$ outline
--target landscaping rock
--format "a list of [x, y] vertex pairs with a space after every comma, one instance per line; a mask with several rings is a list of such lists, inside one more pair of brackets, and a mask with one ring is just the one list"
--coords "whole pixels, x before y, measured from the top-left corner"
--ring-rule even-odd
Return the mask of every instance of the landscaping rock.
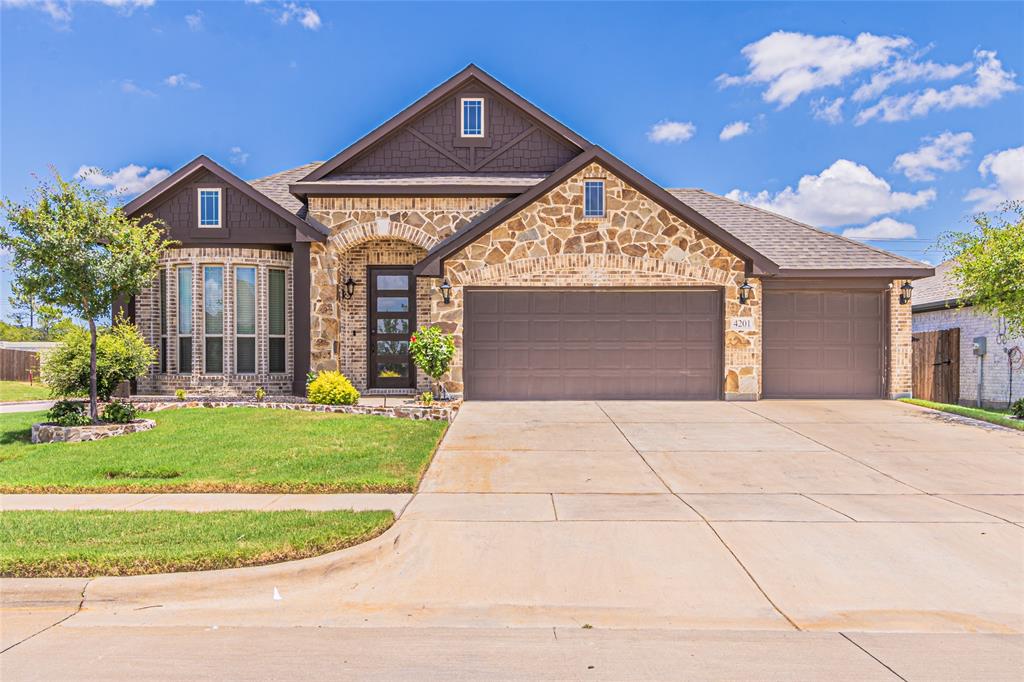
[[93, 441], [130, 433], [146, 431], [155, 427], [155, 421], [148, 419], [140, 419], [132, 422], [121, 424], [116, 423], [81, 426], [66, 426], [44, 423], [32, 424], [31, 443], [77, 442]]

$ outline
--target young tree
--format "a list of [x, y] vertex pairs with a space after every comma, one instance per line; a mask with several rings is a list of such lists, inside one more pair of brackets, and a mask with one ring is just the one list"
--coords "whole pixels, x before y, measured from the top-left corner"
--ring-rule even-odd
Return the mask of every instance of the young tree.
[[97, 339], [97, 321], [108, 316], [116, 300], [136, 295], [155, 278], [160, 256], [173, 243], [164, 239], [162, 222], [147, 216], [130, 218], [119, 208], [110, 208], [111, 196], [105, 192], [85, 187], [78, 180], [66, 181], [54, 170], [52, 182], [41, 181], [26, 204], [4, 198], [2, 203], [7, 225], [0, 225], [0, 247], [11, 251], [17, 287], [37, 297], [42, 304], [55, 306], [87, 321], [90, 335], [90, 418], [98, 422], [96, 353]]
[[12, 285], [12, 295], [7, 299], [11, 309], [10, 317], [16, 325], [30, 329], [35, 329], [35, 320], [39, 303], [36, 297], [27, 291], [15, 281]]
[[960, 289], [961, 297], [985, 312], [1005, 318], [1008, 333], [1013, 336], [1024, 336], [1024, 201], [1006, 202], [994, 215], [980, 214], [974, 217], [975, 228], [969, 231], [945, 233], [940, 241], [948, 258], [955, 262], [950, 271]]

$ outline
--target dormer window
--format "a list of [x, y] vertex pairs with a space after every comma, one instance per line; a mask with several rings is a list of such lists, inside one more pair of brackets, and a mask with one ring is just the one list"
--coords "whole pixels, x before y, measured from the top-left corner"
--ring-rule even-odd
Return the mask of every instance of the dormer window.
[[221, 228], [221, 188], [202, 188], [198, 190], [199, 218], [199, 228]]
[[605, 215], [605, 184], [603, 180], [586, 180], [584, 183], [584, 217], [589, 218], [603, 218]]
[[480, 138], [484, 137], [484, 98], [461, 98], [461, 136], [467, 138]]

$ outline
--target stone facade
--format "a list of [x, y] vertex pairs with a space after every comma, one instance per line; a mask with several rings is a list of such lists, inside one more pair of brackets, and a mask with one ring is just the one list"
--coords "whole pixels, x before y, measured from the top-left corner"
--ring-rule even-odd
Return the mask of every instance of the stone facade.
[[[166, 345], [166, 372], [160, 372], [159, 359], [148, 374], [137, 381], [138, 392], [146, 394], [170, 394], [181, 388], [191, 394], [206, 395], [252, 394], [260, 385], [270, 394], [289, 394], [292, 388], [292, 369], [294, 365], [292, 292], [293, 282], [291, 252], [265, 249], [212, 247], [171, 249], [161, 259], [161, 266], [166, 278], [166, 336], [161, 338], [159, 279], [135, 299], [135, 319], [143, 336], [152, 347], [159, 349], [162, 343]], [[256, 373], [242, 374], [236, 372], [235, 351], [235, 284], [233, 270], [235, 266], [256, 267]], [[202, 270], [203, 266], [223, 266], [224, 350], [223, 373], [207, 374], [203, 372], [204, 327], [203, 286]], [[269, 373], [268, 309], [268, 273], [270, 269], [285, 270], [286, 334], [286, 373]], [[192, 298], [192, 374], [179, 373], [178, 352], [178, 292], [177, 271], [179, 267], [193, 267]]]
[[65, 426], [43, 423], [33, 424], [31, 430], [31, 442], [36, 444], [43, 443], [66, 442], [82, 442], [99, 440], [116, 436], [150, 430], [156, 426], [155, 421], [147, 419], [138, 419], [128, 423], [118, 424], [113, 423], [79, 426]]
[[173, 409], [247, 407], [341, 414], [369, 415], [416, 420], [427, 420], [452, 422], [461, 406], [461, 401], [455, 401], [425, 405], [408, 400], [389, 405], [366, 404], [346, 405], [326, 405], [292, 401], [245, 402], [212, 400], [200, 401], [190, 401], [149, 401], [134, 404], [142, 411], [155, 412]]
[[[315, 370], [336, 369], [345, 374], [362, 393], [368, 387], [367, 348], [367, 267], [375, 265], [414, 265], [436, 244], [500, 202], [501, 198], [414, 197], [370, 198], [348, 197], [309, 197], [310, 214], [332, 230], [327, 243], [311, 245], [311, 368]], [[431, 320], [430, 292], [438, 285], [434, 280], [422, 278], [416, 284], [417, 325], [429, 324]], [[338, 285], [351, 276], [357, 282], [354, 297], [342, 301]], [[429, 389], [429, 379], [420, 372], [417, 377], [417, 391]]]
[[888, 392], [891, 399], [910, 397], [912, 393], [912, 370], [913, 366], [912, 331], [912, 308], [910, 304], [899, 303], [900, 288], [906, 280], [894, 280], [889, 291], [889, 323], [890, 327], [889, 346], [889, 359]]
[[[739, 287], [744, 280], [744, 264], [742, 260], [595, 162], [446, 260], [444, 273], [453, 286], [450, 304], [444, 305], [439, 291], [431, 291], [431, 317], [456, 338], [457, 351], [447, 388], [455, 393], [463, 391], [462, 361], [464, 287], [536, 286], [541, 287], [632, 287], [645, 286], [722, 288], [724, 299], [725, 337], [723, 391], [727, 399], [756, 399], [760, 392], [761, 340], [760, 282], [751, 279], [754, 291], [745, 305], [738, 304]], [[600, 220], [583, 217], [583, 182], [590, 179], [604, 179], [606, 212]], [[740, 317], [754, 318], [753, 330], [739, 332], [731, 331], [731, 320]]]
[[[1002, 409], [1007, 406], [1008, 396], [1011, 402], [1024, 397], [1024, 368], [1011, 369], [1004, 349], [1018, 347], [1024, 352], [1024, 339], [1010, 339], [1003, 345], [999, 344], [997, 337], [997, 319], [972, 307], [913, 313], [913, 332], [935, 331], [956, 328], [960, 328], [960, 404], [973, 406], [977, 404], [979, 372], [983, 377], [981, 397], [983, 406]], [[977, 337], [986, 337], [987, 354], [983, 358], [973, 354], [973, 340]]]

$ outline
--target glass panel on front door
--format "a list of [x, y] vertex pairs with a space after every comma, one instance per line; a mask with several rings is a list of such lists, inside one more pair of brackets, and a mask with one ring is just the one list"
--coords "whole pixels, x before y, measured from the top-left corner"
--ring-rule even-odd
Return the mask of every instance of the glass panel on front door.
[[368, 307], [369, 320], [368, 357], [369, 374], [368, 388], [413, 388], [415, 384], [415, 371], [409, 356], [409, 343], [412, 331], [415, 327], [415, 279], [412, 274], [412, 268], [404, 266], [370, 266], [367, 279], [370, 284]]

